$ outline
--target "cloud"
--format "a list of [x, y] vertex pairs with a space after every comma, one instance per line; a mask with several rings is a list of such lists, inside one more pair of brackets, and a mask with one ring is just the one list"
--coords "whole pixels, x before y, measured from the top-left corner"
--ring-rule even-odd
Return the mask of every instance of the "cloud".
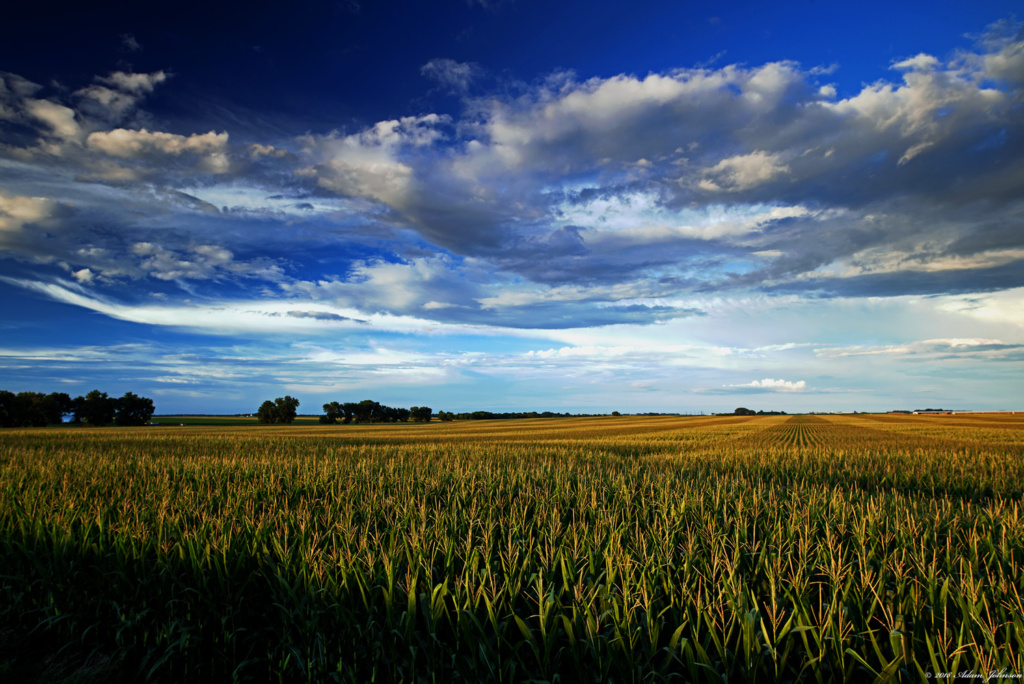
[[426, 147], [443, 137], [440, 127], [447, 121], [444, 117], [434, 114], [383, 121], [356, 134], [347, 135], [305, 136], [303, 155], [311, 164], [300, 170], [300, 175], [314, 179], [320, 187], [341, 194], [374, 199], [399, 209], [405, 208], [414, 189], [414, 169], [402, 159], [407, 150]]
[[984, 356], [990, 358], [1002, 357], [1011, 354], [1020, 359], [1024, 350], [1024, 344], [1013, 343], [1009, 344], [997, 339], [971, 338], [946, 338], [915, 341], [892, 345], [828, 347], [813, 350], [817, 356], [828, 359], [863, 356], [922, 357], [957, 357]]
[[789, 173], [790, 169], [780, 161], [781, 154], [768, 154], [762, 151], [756, 151], [749, 154], [724, 159], [708, 170], [708, 177], [698, 182], [701, 188], [714, 191], [725, 190], [746, 190], [767, 182]]
[[112, 156], [130, 159], [162, 154], [176, 156], [188, 153], [209, 156], [223, 154], [228, 142], [228, 134], [211, 131], [205, 134], [186, 136], [162, 132], [150, 132], [145, 129], [137, 130], [128, 130], [119, 128], [111, 131], [90, 133], [86, 141], [87, 146]]
[[807, 386], [805, 381], [788, 381], [781, 379], [766, 378], [761, 380], [755, 380], [745, 384], [725, 385], [728, 388], [764, 390], [769, 391], [792, 392], [805, 390]]
[[[24, 226], [45, 221], [52, 217], [57, 206], [57, 202], [50, 198], [41, 197], [11, 196], [0, 192], [0, 231], [9, 232], [20, 231]], [[4, 243], [0, 242], [0, 247]]]
[[766, 378], [740, 384], [725, 384], [719, 387], [703, 387], [697, 388], [693, 391], [700, 395], [737, 395], [774, 394], [778, 396], [828, 393], [840, 393], [849, 392], [855, 390], [837, 388], [813, 389], [807, 385], [806, 381], [790, 381], [772, 378]]
[[984, 49], [980, 54], [963, 51], [957, 56], [968, 68], [981, 69], [987, 77], [1019, 86], [1024, 84], [1024, 41], [1021, 30], [1023, 24], [1015, 19], [1002, 19], [989, 26], [985, 33], [977, 37], [978, 44]]
[[[379, 313], [371, 313], [312, 300], [300, 302], [293, 299], [262, 301], [258, 300], [226, 301], [198, 304], [160, 305], [123, 303], [90, 292], [79, 285], [64, 281], [46, 282], [0, 276], [0, 281], [43, 295], [54, 300], [98, 312], [116, 319], [152, 325], [198, 329], [213, 332], [244, 331], [283, 332], [352, 329], [362, 331], [367, 324], [378, 331], [414, 334], [517, 334], [514, 330], [499, 330], [481, 326], [440, 323], [420, 318]], [[294, 310], [308, 315], [290, 315]]]
[[1001, 291], [967, 295], [938, 297], [934, 299], [939, 310], [956, 313], [984, 322], [1006, 323], [1024, 329], [1024, 288], [1019, 287]]
[[59, 92], [57, 96], [39, 97], [45, 88], [14, 74], [0, 73], [0, 119], [14, 122], [34, 131], [37, 137], [29, 145], [21, 144], [20, 136], [5, 141], [7, 152], [25, 158], [40, 154], [63, 157], [65, 163], [77, 163], [81, 161], [80, 147], [88, 134], [103, 133], [108, 126], [121, 123], [130, 119], [145, 120], [145, 116], [138, 112], [139, 103], [170, 76], [164, 72], [140, 73], [117, 71], [105, 77], [96, 77], [95, 83], [74, 91], [69, 98]]
[[86, 285], [92, 284], [95, 278], [95, 274], [88, 268], [84, 268], [73, 272], [71, 274], [79, 284]]
[[450, 92], [459, 94], [467, 92], [472, 82], [481, 76], [482, 70], [478, 65], [471, 63], [461, 63], [450, 59], [438, 58], [429, 61], [421, 67], [420, 71], [422, 75], [433, 80]]
[[[287, 311], [285, 315], [295, 318], [306, 319], [311, 319], [323, 321], [339, 321], [356, 320], [330, 312], [318, 311], [302, 311], [292, 310]], [[360, 320], [359, 322], [366, 322]]]
[[167, 80], [168, 74], [163, 71], [148, 73], [137, 73], [117, 71], [106, 77], [96, 78], [100, 82], [116, 88], [122, 91], [136, 95], [143, 95], [153, 92], [156, 86]]
[[30, 116], [43, 122], [49, 127], [49, 133], [65, 141], [74, 142], [79, 141], [82, 135], [82, 130], [76, 118], [75, 110], [48, 100], [28, 99], [24, 104], [25, 110]]
[[84, 87], [74, 93], [79, 102], [79, 106], [83, 113], [101, 121], [114, 124], [124, 121], [127, 117], [135, 112], [140, 101], [154, 91], [156, 86], [166, 81], [170, 76], [164, 71], [148, 73], [140, 73], [117, 71], [105, 77], [97, 77], [94, 84]]
[[1019, 24], [993, 26], [972, 48], [942, 55], [903, 55], [886, 78], [841, 97], [825, 69], [783, 60], [759, 65], [722, 64], [588, 79], [560, 71], [540, 81], [480, 94], [479, 67], [439, 58], [422, 66], [422, 75], [463, 94], [458, 116], [426, 113], [323, 134], [242, 136], [215, 128], [203, 133], [142, 123], [141, 101], [172, 78], [167, 72], [114, 71], [67, 95], [8, 74], [1, 75], [0, 117], [11, 124], [0, 171], [10, 196], [60, 202], [75, 219], [48, 218], [60, 241], [6, 210], [8, 256], [53, 265], [63, 277], [106, 288], [116, 280], [185, 283], [263, 279], [274, 296], [452, 324], [544, 329], [644, 324], [699, 318], [704, 311], [678, 301], [717, 292], [740, 298], [756, 292], [833, 298], [905, 295], [975, 296], [1021, 286], [1024, 159]]
[[137, 52], [142, 50], [142, 47], [135, 37], [132, 33], [125, 33], [120, 36], [122, 48], [129, 52]]
[[893, 69], [920, 71], [932, 71], [939, 67], [940, 63], [938, 59], [931, 55], [921, 53], [914, 57], [902, 60], [893, 64]]
[[184, 251], [172, 250], [150, 242], [138, 242], [131, 246], [131, 253], [138, 258], [137, 269], [143, 274], [163, 281], [202, 280], [220, 277], [228, 274], [242, 277], [269, 280], [279, 280], [283, 277], [281, 268], [263, 259], [252, 262], [236, 261], [232, 252], [218, 245], [195, 245]]
[[[455, 123], [456, 139], [422, 123], [382, 122], [360, 133], [310, 146], [315, 149], [335, 148], [326, 161], [305, 171], [324, 190], [376, 200], [395, 211], [394, 225], [419, 231], [424, 238], [455, 253], [493, 261], [503, 270], [543, 283], [606, 281], [670, 275], [682, 290], [700, 283], [716, 289], [757, 284], [816, 290], [827, 273], [850, 261], [863, 265], [870, 252], [917, 254], [897, 265], [897, 273], [961, 268], [971, 272], [1015, 260], [1012, 248], [977, 257], [943, 252], [984, 222], [1009, 221], [1012, 187], [1024, 178], [1024, 131], [1013, 104], [1021, 94], [984, 81], [984, 61], [919, 55], [896, 62], [899, 81], [871, 83], [850, 97], [837, 100], [835, 87], [815, 83], [825, 69], [805, 69], [793, 62], [682, 69], [639, 77], [626, 75], [581, 81], [562, 73], [512, 99], [490, 96], [467, 100], [465, 116]], [[766, 206], [777, 215], [759, 223], [720, 216], [696, 226], [687, 219], [702, 210], [713, 215], [716, 203], [732, 214]], [[461, 74], [454, 63], [436, 61], [426, 72]], [[981, 48], [1012, 56], [1017, 48], [1004, 42]], [[1020, 248], [1020, 239], [1006, 232], [1008, 246]], [[922, 213], [939, 217], [938, 223], [919, 220]], [[410, 130], [432, 130], [430, 135], [409, 136]], [[597, 215], [601, 205], [616, 215]], [[949, 220], [963, 206], [966, 215]], [[998, 201], [977, 205], [983, 196]], [[692, 238], [710, 241], [698, 247]]]

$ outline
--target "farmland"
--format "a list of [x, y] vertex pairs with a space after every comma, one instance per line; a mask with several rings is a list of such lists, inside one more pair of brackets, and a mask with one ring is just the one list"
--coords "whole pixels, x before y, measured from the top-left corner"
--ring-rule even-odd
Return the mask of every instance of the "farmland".
[[928, 673], [1024, 671], [1024, 415], [941, 416], [616, 417], [365, 426], [211, 426], [7, 430], [0, 434], [0, 670], [32, 682], [94, 676], [105, 681], [488, 681], [803, 681], [922, 680]]

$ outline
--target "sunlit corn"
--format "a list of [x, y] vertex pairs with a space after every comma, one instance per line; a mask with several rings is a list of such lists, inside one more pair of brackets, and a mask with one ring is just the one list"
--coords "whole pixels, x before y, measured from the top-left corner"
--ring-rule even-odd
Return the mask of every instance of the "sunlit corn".
[[962, 417], [812, 416], [745, 418], [595, 418], [384, 426], [24, 430], [0, 433], [0, 618], [109, 655], [133, 678], [167, 681], [466, 681], [811, 681], [921, 681], [927, 673], [1001, 670], [1024, 673], [1024, 419], [979, 415]]

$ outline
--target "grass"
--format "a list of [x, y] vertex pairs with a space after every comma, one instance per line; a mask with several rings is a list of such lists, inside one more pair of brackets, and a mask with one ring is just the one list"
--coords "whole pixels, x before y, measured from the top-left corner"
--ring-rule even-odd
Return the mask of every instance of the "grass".
[[135, 429], [25, 430], [0, 432], [0, 616], [7, 635], [0, 673], [22, 667], [16, 646], [36, 639], [87, 667], [99, 667], [108, 681], [450, 681], [455, 678], [504, 681], [918, 681], [931, 672], [1024, 672], [1024, 510], [1024, 419], [977, 415], [935, 417], [832, 416], [580, 418], [384, 426], [147, 427]]

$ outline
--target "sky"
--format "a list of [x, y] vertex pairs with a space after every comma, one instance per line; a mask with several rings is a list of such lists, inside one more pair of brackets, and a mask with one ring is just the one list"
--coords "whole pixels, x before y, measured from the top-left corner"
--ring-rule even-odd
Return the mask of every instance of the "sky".
[[257, 2], [115, 2], [60, 11], [37, 3], [4, 9], [5, 40], [0, 43], [0, 390], [85, 393], [92, 389], [152, 397], [158, 413], [243, 413], [286, 393], [301, 400], [300, 413], [317, 413], [325, 402], [372, 399], [391, 406], [430, 405], [435, 411], [720, 412], [740, 407], [797, 412], [942, 408], [985, 410], [1024, 409], [1024, 26], [1012, 2], [567, 2], [456, 0], [421, 3], [313, 0], [296, 7]]

